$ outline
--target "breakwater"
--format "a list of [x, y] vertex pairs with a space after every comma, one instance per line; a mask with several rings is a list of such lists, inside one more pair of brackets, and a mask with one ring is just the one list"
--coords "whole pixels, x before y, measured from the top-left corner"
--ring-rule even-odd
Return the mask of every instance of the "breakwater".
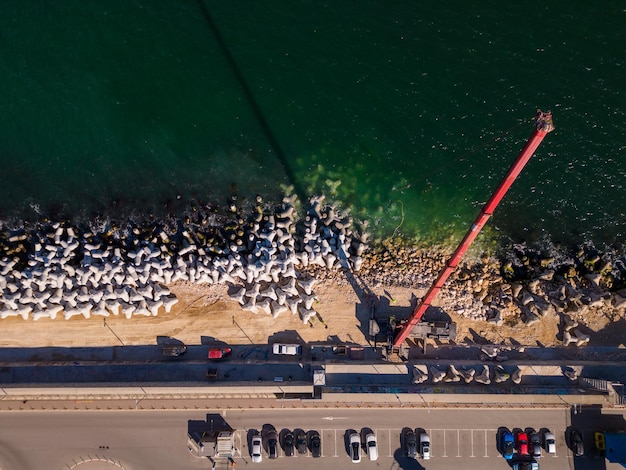
[[121, 225], [100, 222], [76, 226], [66, 222], [43, 221], [32, 226], [4, 231], [0, 245], [0, 318], [20, 316], [24, 319], [88, 317], [95, 316], [123, 315], [127, 318], [140, 315], [155, 316], [163, 309], [167, 314], [177, 301], [166, 286], [181, 281], [203, 284], [244, 284], [232, 297], [241, 303], [244, 309], [278, 315], [287, 309], [300, 316], [305, 324], [314, 313], [312, 288], [314, 281], [297, 274], [296, 269], [316, 265], [329, 270], [339, 266], [359, 271], [367, 246], [367, 232], [352, 230], [352, 219], [324, 203], [324, 197], [312, 198], [303, 218], [297, 215], [295, 197], [285, 197], [280, 205], [265, 206], [259, 196], [253, 212], [244, 216], [234, 199], [225, 212], [219, 215], [208, 207], [191, 209], [184, 218]]

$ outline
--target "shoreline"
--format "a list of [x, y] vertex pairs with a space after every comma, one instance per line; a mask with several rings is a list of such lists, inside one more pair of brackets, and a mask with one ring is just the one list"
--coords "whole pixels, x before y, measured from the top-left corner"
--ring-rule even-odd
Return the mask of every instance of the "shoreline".
[[[224, 214], [196, 208], [182, 219], [116, 226], [98, 221], [78, 228], [66, 222], [41, 221], [28, 230], [3, 230], [0, 246], [0, 326], [13, 317], [52, 325], [57, 317], [76, 320], [103, 317], [105, 324], [142, 316], [148, 318], [184, 315], [192, 297], [210, 313], [216, 304], [242, 318], [248, 324], [265, 322], [264, 328], [278, 330], [297, 321], [301, 326], [333, 321], [334, 309], [345, 309], [350, 302], [334, 305], [333, 287], [344, 300], [363, 304], [357, 289], [379, 298], [388, 308], [394, 304], [408, 314], [417, 294], [422, 296], [446, 262], [447, 249], [434, 247], [422, 249], [388, 241], [370, 248], [366, 227], [353, 227], [352, 219], [324, 203], [324, 198], [312, 198], [303, 216], [298, 215], [299, 202], [287, 196], [280, 205], [268, 206], [259, 198], [256, 206], [248, 215], [233, 202]], [[603, 315], [616, 321], [623, 320], [626, 307], [624, 257], [599, 252], [589, 245], [575, 253], [545, 253], [517, 243], [500, 258], [485, 256], [463, 260], [435, 303], [457, 321], [517, 330], [536, 328], [538, 323], [549, 323], [551, 336], [557, 323], [556, 343], [565, 341], [564, 323], [577, 321], [581, 345], [593, 329], [589, 318]], [[362, 331], [358, 341], [368, 341]], [[477, 339], [459, 337], [460, 342]]]

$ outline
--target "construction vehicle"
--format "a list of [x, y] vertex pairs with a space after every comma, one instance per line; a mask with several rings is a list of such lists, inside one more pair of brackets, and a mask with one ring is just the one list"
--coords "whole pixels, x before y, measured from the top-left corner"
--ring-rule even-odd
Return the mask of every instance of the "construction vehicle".
[[497, 206], [534, 153], [545, 136], [554, 129], [551, 112], [543, 112], [538, 109], [535, 119], [535, 128], [518, 156], [509, 169], [507, 173], [481, 211], [452, 256], [424, 297], [418, 303], [414, 311], [408, 319], [401, 321], [395, 320], [390, 323], [390, 331], [388, 335], [388, 353], [392, 353], [400, 347], [409, 336], [421, 338], [432, 337], [437, 337], [440, 333], [455, 332], [450, 323], [439, 325], [420, 325], [423, 316], [476, 237], [493, 213]]

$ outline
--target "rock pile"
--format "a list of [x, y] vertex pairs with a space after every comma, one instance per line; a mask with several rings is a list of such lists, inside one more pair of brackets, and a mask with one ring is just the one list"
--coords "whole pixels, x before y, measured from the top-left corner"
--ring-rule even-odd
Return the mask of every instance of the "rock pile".
[[177, 301], [166, 286], [179, 281], [201, 284], [229, 284], [233, 290], [230, 297], [241, 304], [244, 309], [278, 316], [287, 311], [299, 315], [305, 324], [315, 313], [313, 307], [316, 297], [313, 291], [314, 279], [305, 277], [298, 271], [313, 265], [329, 270], [337, 268], [360, 270], [367, 247], [367, 234], [352, 232], [352, 219], [338, 213], [333, 207], [323, 204], [324, 197], [313, 198], [303, 221], [297, 221], [294, 199], [286, 197], [280, 206], [263, 208], [259, 197], [254, 213], [245, 220], [234, 203], [229, 207], [230, 215], [219, 220], [211, 212], [196, 209], [182, 220], [156, 221], [139, 226], [130, 222], [122, 228], [111, 223], [78, 227], [65, 222], [42, 222], [29, 229], [23, 228], [9, 231], [0, 243], [0, 319], [18, 315], [25, 319], [55, 318], [61, 313], [64, 318], [117, 315], [123, 314], [127, 319], [137, 315], [156, 316], [161, 308], [168, 313]]

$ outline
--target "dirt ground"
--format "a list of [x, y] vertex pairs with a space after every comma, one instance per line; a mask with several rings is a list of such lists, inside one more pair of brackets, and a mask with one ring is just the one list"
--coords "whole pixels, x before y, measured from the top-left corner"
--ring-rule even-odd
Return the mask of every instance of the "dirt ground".
[[[318, 298], [314, 308], [320, 315], [310, 324], [304, 326], [298, 316], [287, 312], [275, 319], [269, 315], [255, 314], [242, 310], [239, 305], [228, 298], [226, 286], [201, 286], [189, 284], [177, 284], [170, 287], [180, 300], [168, 315], [161, 310], [158, 317], [133, 317], [130, 321], [123, 317], [109, 317], [73, 318], [67, 321], [60, 317], [55, 320], [44, 319], [36, 321], [11, 318], [0, 321], [0, 347], [76, 347], [157, 344], [158, 337], [173, 337], [189, 345], [210, 343], [216, 340], [230, 344], [265, 344], [273, 340], [289, 338], [298, 339], [309, 343], [322, 342], [368, 344], [368, 334], [370, 309], [368, 298], [360, 290], [358, 294], [349, 283], [327, 280], [315, 285], [314, 291]], [[457, 325], [457, 343], [499, 344], [552, 347], [560, 345], [559, 326], [560, 318], [556, 316], [543, 318], [532, 326], [505, 324], [499, 327], [491, 323], [474, 321], [446, 312]], [[587, 312], [580, 327], [593, 338], [589, 345], [604, 346], [619, 346], [624, 345], [626, 333], [624, 318], [600, 312]], [[385, 316], [392, 314], [399, 318], [406, 318], [412, 310], [411, 304], [412, 294], [424, 295], [411, 289], [377, 286], [370, 291], [379, 297], [378, 315]]]

